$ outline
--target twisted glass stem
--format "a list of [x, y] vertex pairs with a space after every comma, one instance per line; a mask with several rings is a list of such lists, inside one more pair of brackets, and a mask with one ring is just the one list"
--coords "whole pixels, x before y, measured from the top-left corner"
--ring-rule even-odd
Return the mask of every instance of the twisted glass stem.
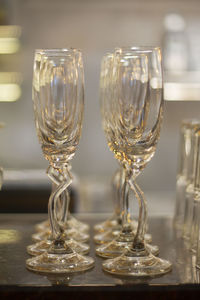
[[[60, 240], [63, 232], [63, 223], [65, 223], [67, 218], [69, 203], [69, 195], [67, 189], [70, 184], [71, 184], [72, 180], [72, 176], [70, 172], [69, 173], [69, 169], [68, 165], [66, 165], [58, 169], [51, 167], [53, 166], [48, 166], [47, 173], [52, 182], [56, 185], [54, 189], [53, 189], [49, 199], [48, 209], [50, 226], [51, 230], [52, 238], [54, 240]], [[58, 212], [61, 205], [62, 209], [61, 210], [61, 216]]]
[[114, 214], [117, 218], [119, 223], [121, 223], [121, 210], [122, 206], [121, 199], [121, 181], [123, 170], [120, 170], [123, 168], [121, 168], [117, 170], [113, 176], [112, 181], [112, 188], [113, 198], [114, 210]]
[[135, 196], [138, 201], [139, 207], [139, 213], [137, 231], [134, 240], [133, 245], [133, 249], [144, 248], [144, 236], [146, 231], [147, 219], [147, 205], [146, 200], [142, 191], [135, 181], [135, 177], [129, 172], [130, 173], [127, 172], [128, 181], [130, 188], [134, 193]]
[[129, 188], [127, 184], [126, 176], [126, 172], [124, 168], [121, 171], [121, 197], [123, 201], [122, 202], [122, 232], [126, 232], [129, 228], [130, 231], [132, 231], [129, 220], [130, 220], [129, 203]]

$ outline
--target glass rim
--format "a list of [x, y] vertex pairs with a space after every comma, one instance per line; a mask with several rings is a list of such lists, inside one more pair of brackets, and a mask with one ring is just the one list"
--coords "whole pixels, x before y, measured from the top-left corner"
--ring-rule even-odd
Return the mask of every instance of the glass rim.
[[153, 56], [153, 53], [157, 53], [161, 52], [161, 47], [147, 46], [143, 46], [139, 47], [139, 46], [137, 47], [121, 47], [121, 48], [119, 47], [115, 48], [114, 53], [116, 55], [122, 54], [122, 55], [127, 52], [134, 53], [150, 55], [152, 54]]
[[58, 53], [56, 54], [63, 53], [82, 53], [80, 49], [75, 48], [71, 47], [67, 48], [42, 48], [44, 49], [40, 48], [36, 48], [34, 52], [36, 53], [34, 54], [47, 54], [49, 55], [55, 53], [53, 54]]

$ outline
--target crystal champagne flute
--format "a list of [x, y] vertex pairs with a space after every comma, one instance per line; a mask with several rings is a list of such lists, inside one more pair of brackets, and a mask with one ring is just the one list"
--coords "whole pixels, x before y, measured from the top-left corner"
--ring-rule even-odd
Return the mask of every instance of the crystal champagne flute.
[[86, 270], [94, 266], [94, 260], [89, 257], [81, 255], [72, 250], [65, 240], [66, 233], [63, 229], [67, 216], [67, 212], [63, 210], [64, 214], [60, 217], [56, 210], [62, 197], [62, 206], [67, 208], [67, 189], [73, 179], [70, 170], [69, 164], [75, 153], [79, 140], [81, 132], [84, 104], [84, 82], [82, 56], [81, 52], [73, 49], [67, 49], [69, 50], [41, 55], [39, 74], [38, 97], [34, 97], [34, 108], [36, 128], [37, 133], [42, 149], [44, 156], [49, 162], [49, 166], [47, 169], [47, 174], [56, 186], [50, 195], [48, 209], [51, 232], [51, 242], [47, 251], [40, 255], [26, 261], [27, 268], [34, 271], [50, 273], [72, 273]]
[[[51, 238], [49, 222], [48, 220], [43, 222], [36, 225], [38, 228], [37, 232], [41, 232], [33, 235], [33, 239], [36, 243], [27, 247], [27, 252], [31, 255], [38, 255], [44, 252], [50, 247], [51, 243]], [[66, 242], [74, 251], [83, 254], [87, 254], [90, 248], [89, 245], [81, 243], [80, 240], [85, 242], [89, 238], [88, 234], [82, 233], [80, 232], [86, 232], [88, 228], [88, 225], [77, 220], [77, 226], [74, 226], [74, 222], [73, 222], [73, 228], [75, 227], [75, 231], [73, 230], [68, 231]], [[69, 51], [66, 47], [65, 49], [37, 49], [35, 52], [33, 70], [33, 87], [32, 94], [34, 107], [39, 101], [40, 96], [39, 91], [39, 78], [40, 64], [42, 55], [55, 54], [62, 53], [66, 53]], [[69, 197], [67, 189], [66, 191], [67, 201], [62, 201], [62, 197], [60, 197], [60, 201], [58, 201], [57, 210], [57, 214], [58, 218], [63, 218], [65, 221], [63, 225], [63, 230], [65, 229], [66, 225], [70, 223], [70, 227], [72, 227], [71, 221], [75, 220], [71, 217], [68, 210], [69, 202]], [[54, 171], [54, 175], [52, 178], [53, 182], [52, 187], [52, 193], [59, 183], [59, 178], [58, 174]], [[78, 241], [75, 240], [74, 237], [78, 239]], [[63, 202], [67, 205], [62, 205]], [[76, 229], [80, 230], [77, 233]], [[71, 168], [70, 164], [69, 166], [70, 170]], [[75, 49], [72, 50], [76, 51]]]
[[[58, 49], [52, 48], [54, 49], [36, 49], [35, 51], [33, 69], [33, 75], [32, 94], [32, 98], [36, 100], [35, 101], [33, 101], [33, 105], [39, 98], [39, 74], [41, 58], [42, 55], [55, 54], [62, 53], [66, 53], [70, 50], [66, 48], [56, 48]], [[78, 220], [73, 216], [72, 216], [67, 208], [65, 212], [61, 211], [65, 208], [61, 205], [58, 205], [58, 213], [61, 215], [67, 212], [68, 213], [67, 220], [68, 225], [71, 229], [72, 227], [80, 231], [87, 232], [89, 229], [89, 225]], [[35, 228], [37, 232], [41, 232], [46, 230], [50, 230], [50, 227], [49, 220], [46, 220], [36, 225]], [[56, 182], [58, 182], [59, 178], [56, 178], [56, 174], [54, 174], [54, 182], [52, 185], [52, 189], [56, 186]], [[68, 193], [67, 196], [68, 198], [67, 205], [69, 205], [70, 199]], [[74, 51], [78, 51], [75, 49], [70, 49]], [[70, 164], [69, 167], [70, 169]]]
[[[171, 270], [171, 263], [153, 255], [151, 249], [144, 239], [147, 221], [147, 214], [146, 201], [142, 192], [135, 180], [137, 177], [154, 155], [159, 136], [162, 119], [163, 106], [162, 89], [162, 79], [161, 56], [160, 49], [147, 49], [141, 50], [135, 49], [126, 50], [120, 49], [120, 51], [115, 52], [112, 73], [109, 84], [111, 87], [112, 95], [107, 101], [110, 108], [110, 116], [105, 119], [105, 125], [107, 138], [109, 147], [124, 169], [124, 186], [122, 190], [125, 197], [128, 200], [124, 203], [129, 203], [129, 188], [133, 191], [136, 198], [139, 204], [139, 214], [137, 231], [133, 237], [131, 234], [131, 243], [125, 247], [123, 254], [115, 258], [106, 260], [103, 264], [103, 269], [110, 273], [129, 276], [151, 276], [163, 274]], [[122, 232], [122, 236], [126, 236], [126, 232]]]
[[[118, 196], [120, 200], [121, 204], [121, 224], [114, 228], [101, 234], [95, 235], [94, 239], [97, 244], [104, 244], [101, 246], [96, 248], [96, 254], [102, 257], [107, 258], [112, 258], [118, 256], [124, 252], [125, 247], [129, 247], [134, 240], [137, 228], [137, 222], [131, 217], [127, 185], [126, 183], [124, 169], [121, 165], [120, 186], [119, 184]], [[105, 75], [104, 81], [100, 82], [102, 86], [101, 90], [104, 97], [100, 97], [101, 102], [101, 106], [103, 125], [104, 131], [109, 144], [110, 138], [110, 133], [114, 135], [114, 130], [112, 130], [113, 122], [115, 113], [113, 110], [112, 102], [114, 98], [112, 91], [112, 75], [114, 59], [114, 54], [108, 54], [103, 57], [103, 62], [105, 66], [102, 70]], [[148, 249], [154, 254], [157, 255], [159, 251], [158, 247], [153, 245], [147, 244]], [[149, 243], [152, 239], [150, 234], [145, 234], [145, 241]], [[132, 50], [128, 49], [128, 53]], [[108, 131], [109, 125], [111, 129]]]
[[[122, 168], [119, 168], [115, 173], [112, 179], [113, 203], [114, 201], [114, 212], [110, 218], [103, 222], [99, 223], [94, 226], [94, 230], [98, 232], [95, 234], [94, 239], [95, 243], [99, 244], [103, 244], [112, 240], [119, 232], [121, 228], [122, 222], [121, 210], [122, 206], [120, 194], [122, 183], [123, 176], [122, 175]], [[105, 111], [104, 107], [106, 104], [107, 96], [108, 98], [110, 93], [108, 83], [108, 79], [110, 75], [109, 71], [110, 72], [113, 60], [113, 53], [108, 53], [103, 56], [101, 63], [100, 82], [100, 104], [102, 117]], [[136, 221], [130, 219], [128, 220], [133, 224], [131, 225], [136, 227]], [[101, 120], [104, 120], [103, 116]], [[104, 121], [103, 126], [104, 128]]]

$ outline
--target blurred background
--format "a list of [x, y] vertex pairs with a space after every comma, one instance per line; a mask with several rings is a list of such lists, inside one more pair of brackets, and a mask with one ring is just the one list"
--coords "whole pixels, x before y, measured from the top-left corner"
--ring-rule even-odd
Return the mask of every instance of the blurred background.
[[104, 196], [109, 190], [110, 179], [118, 166], [112, 154], [108, 149], [102, 129], [98, 97], [100, 64], [102, 55], [117, 46], [159, 45], [163, 50], [164, 80], [165, 78], [164, 95], [165, 100], [164, 120], [160, 139], [155, 156], [140, 176], [138, 180], [148, 198], [150, 213], [160, 213], [157, 207], [162, 207], [162, 214], [173, 213], [178, 155], [179, 131], [181, 120], [185, 118], [200, 117], [200, 2], [196, 0], [122, 0], [109, 0], [105, 1], [89, 0], [0, 0], [0, 121], [2, 125], [0, 132], [0, 164], [4, 169], [4, 183], [0, 208], [1, 212], [16, 211], [43, 212], [46, 208], [46, 204], [50, 187], [45, 171], [47, 163], [43, 157], [35, 132], [31, 94], [33, 57], [35, 48], [57, 48], [70, 46], [80, 48], [84, 55], [85, 79], [85, 110], [82, 137], [74, 159], [72, 163], [73, 170], [77, 177], [74, 185], [79, 186], [79, 191], [82, 196], [73, 208], [80, 211], [108, 211], [112, 206], [109, 196]]

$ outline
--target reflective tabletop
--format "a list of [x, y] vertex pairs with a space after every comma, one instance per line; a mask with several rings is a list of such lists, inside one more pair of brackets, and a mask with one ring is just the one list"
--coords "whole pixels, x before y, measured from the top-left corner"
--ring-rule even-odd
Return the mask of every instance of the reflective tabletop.
[[[95, 258], [95, 266], [93, 269], [83, 273], [75, 274], [71, 276], [63, 275], [42, 275], [31, 272], [26, 269], [25, 261], [29, 256], [26, 251], [26, 246], [31, 244], [31, 234], [34, 233], [34, 226], [45, 219], [46, 215], [34, 214], [0, 214], [0, 292], [11, 293], [29, 291], [33, 293], [40, 290], [44, 292], [53, 291], [59, 291], [68, 292], [76, 291], [76, 297], [78, 292], [111, 292], [117, 293], [116, 298], [120, 295], [120, 292], [156, 292], [165, 293], [170, 291], [174, 293], [181, 292], [185, 293], [190, 291], [190, 294], [200, 292], [199, 277], [198, 271], [195, 267], [195, 258], [179, 236], [178, 232], [174, 231], [171, 218], [163, 217], [152, 217], [149, 221], [149, 231], [152, 235], [153, 239], [153, 244], [158, 245], [160, 249], [160, 257], [170, 260], [173, 264], [173, 268], [171, 272], [160, 277], [152, 278], [141, 278], [119, 277], [110, 275], [104, 272], [101, 266], [103, 259], [95, 255], [95, 245], [93, 241], [93, 225], [100, 221], [105, 220], [105, 215], [95, 214], [91, 214], [77, 215], [76, 217], [81, 220], [87, 222], [91, 225], [90, 236], [91, 236], [90, 243], [91, 249], [89, 255]], [[152, 299], [150, 293], [148, 299]]]

